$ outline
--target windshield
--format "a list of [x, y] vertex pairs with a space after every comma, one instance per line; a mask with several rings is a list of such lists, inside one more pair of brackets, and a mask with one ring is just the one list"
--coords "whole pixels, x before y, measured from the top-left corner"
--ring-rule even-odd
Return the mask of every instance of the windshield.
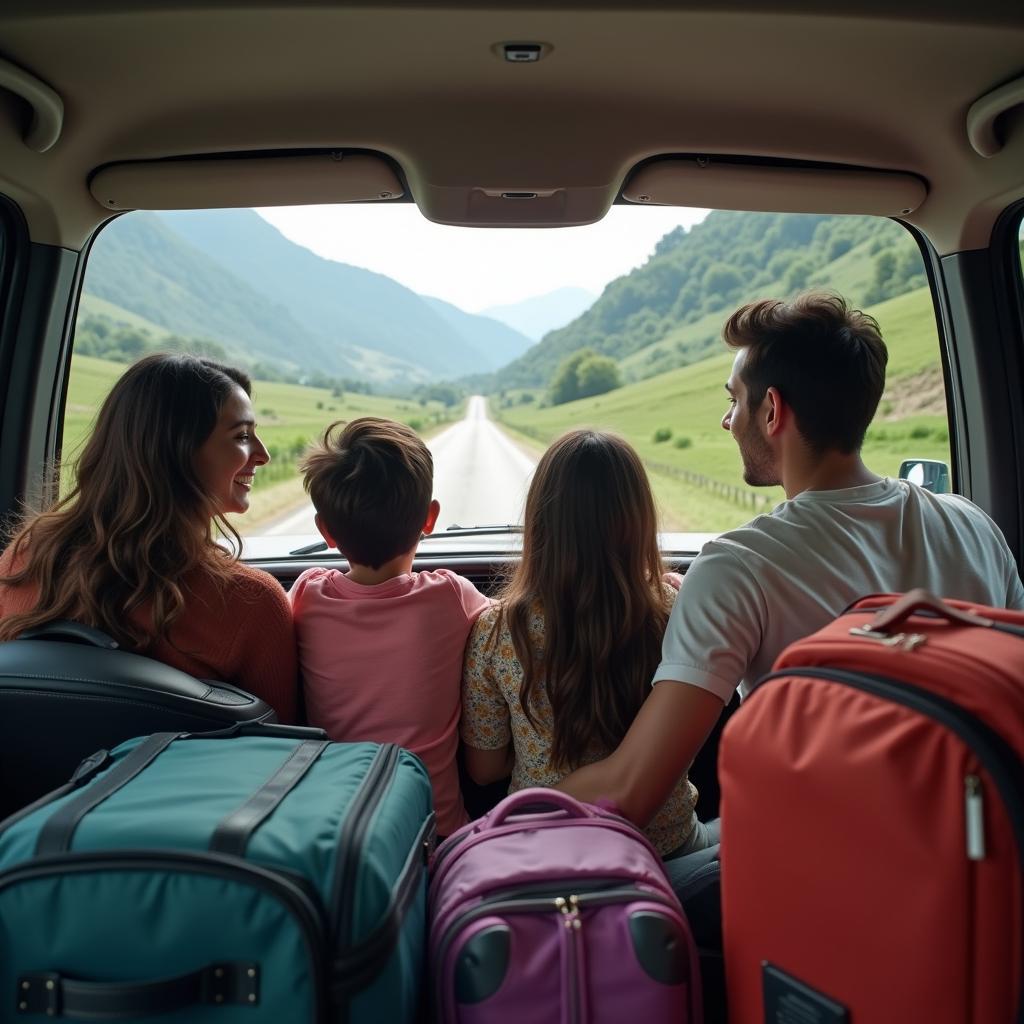
[[272, 461], [256, 473], [249, 512], [232, 520], [253, 552], [287, 554], [318, 539], [298, 468], [307, 443], [333, 422], [371, 414], [401, 420], [422, 435], [433, 452], [439, 529], [518, 525], [532, 470], [548, 442], [574, 426], [606, 427], [626, 436], [644, 459], [658, 503], [663, 531], [694, 534], [694, 543], [769, 510], [784, 497], [780, 489], [748, 486], [732, 436], [721, 428], [731, 356], [720, 340], [723, 321], [739, 304], [760, 297], [788, 298], [807, 289], [833, 289], [877, 317], [890, 350], [887, 389], [865, 443], [864, 459], [875, 472], [896, 476], [904, 459], [950, 462], [945, 395], [931, 298], [918, 248], [903, 227], [887, 219], [617, 206], [596, 226], [554, 229], [462, 229], [431, 224], [410, 204], [127, 214], [103, 229], [90, 254], [76, 326], [63, 444], [63, 483], [68, 486], [76, 453], [106, 392], [130, 361], [152, 350], [188, 350], [239, 365], [254, 378], [253, 409]]

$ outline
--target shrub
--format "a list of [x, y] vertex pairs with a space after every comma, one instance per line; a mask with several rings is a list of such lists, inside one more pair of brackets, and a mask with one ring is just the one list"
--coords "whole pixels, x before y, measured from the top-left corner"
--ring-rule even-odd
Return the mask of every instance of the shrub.
[[917, 425], [912, 428], [909, 436], [913, 439], [918, 440], [928, 438], [932, 436], [932, 429], [923, 425]]
[[687, 436], [678, 436], [674, 442], [674, 446], [679, 449], [686, 449], [692, 447], [692, 439]]
[[672, 438], [672, 429], [668, 427], [661, 427], [656, 430], [653, 436], [653, 443], [661, 443], [666, 442]]
[[410, 428], [418, 433], [423, 429], [423, 421], [418, 418], [412, 418], [406, 422]]
[[577, 368], [577, 376], [578, 394], [580, 398], [589, 397], [602, 394], [620, 387], [622, 382], [618, 367], [614, 360], [600, 356], [593, 356], [581, 362]]

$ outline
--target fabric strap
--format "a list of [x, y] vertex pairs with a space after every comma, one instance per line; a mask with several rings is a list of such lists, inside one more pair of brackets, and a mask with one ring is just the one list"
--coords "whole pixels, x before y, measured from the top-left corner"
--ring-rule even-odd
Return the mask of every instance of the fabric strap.
[[209, 845], [210, 851], [242, 857], [244, 853], [253, 834], [273, 812], [285, 797], [302, 779], [330, 743], [326, 740], [306, 740], [298, 745], [284, 762], [263, 786], [248, 800], [219, 823], [214, 832]]
[[43, 825], [38, 836], [35, 851], [36, 856], [46, 856], [68, 852], [76, 829], [84, 816], [116, 792], [153, 762], [182, 733], [156, 733], [151, 736], [89, 786], [58, 809]]

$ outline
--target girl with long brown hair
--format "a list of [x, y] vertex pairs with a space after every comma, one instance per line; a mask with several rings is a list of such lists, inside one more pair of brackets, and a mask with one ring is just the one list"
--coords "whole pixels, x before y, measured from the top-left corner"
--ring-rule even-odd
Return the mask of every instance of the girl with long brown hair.
[[228, 681], [265, 699], [284, 721], [294, 720], [297, 688], [294, 634], [286, 594], [271, 576], [242, 564], [213, 538], [214, 523], [240, 547], [238, 535], [224, 517], [247, 510], [254, 472], [270, 458], [255, 432], [250, 379], [239, 370], [188, 354], [155, 354], [134, 363], [115, 384], [100, 409], [93, 432], [77, 460], [74, 488], [52, 508], [24, 518], [0, 559], [0, 641], [12, 640], [27, 629], [58, 619], [73, 619], [106, 632], [124, 647], [156, 658], [193, 675]]
[[[663, 572], [657, 540], [657, 516], [647, 477], [639, 457], [626, 441], [610, 433], [576, 429], [555, 441], [540, 460], [526, 498], [522, 560], [492, 607], [477, 620], [464, 656], [462, 730], [470, 776], [481, 785], [512, 774], [511, 791], [531, 786], [553, 786], [574, 769], [606, 756], [618, 745], [650, 691], [652, 675], [660, 661], [662, 638], [680, 578]], [[645, 830], [663, 856], [685, 848], [694, 828], [696, 792], [685, 776]]]

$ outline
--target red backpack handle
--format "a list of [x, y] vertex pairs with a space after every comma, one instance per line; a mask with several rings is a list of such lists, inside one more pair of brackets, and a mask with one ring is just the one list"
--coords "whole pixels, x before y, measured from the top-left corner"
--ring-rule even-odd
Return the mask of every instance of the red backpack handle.
[[900, 626], [917, 611], [924, 610], [936, 617], [958, 624], [979, 627], [991, 628], [996, 624], [990, 619], [957, 609], [943, 602], [941, 598], [922, 588], [918, 588], [908, 592], [891, 605], [878, 611], [866, 628], [874, 632], [885, 633], [893, 631]]

